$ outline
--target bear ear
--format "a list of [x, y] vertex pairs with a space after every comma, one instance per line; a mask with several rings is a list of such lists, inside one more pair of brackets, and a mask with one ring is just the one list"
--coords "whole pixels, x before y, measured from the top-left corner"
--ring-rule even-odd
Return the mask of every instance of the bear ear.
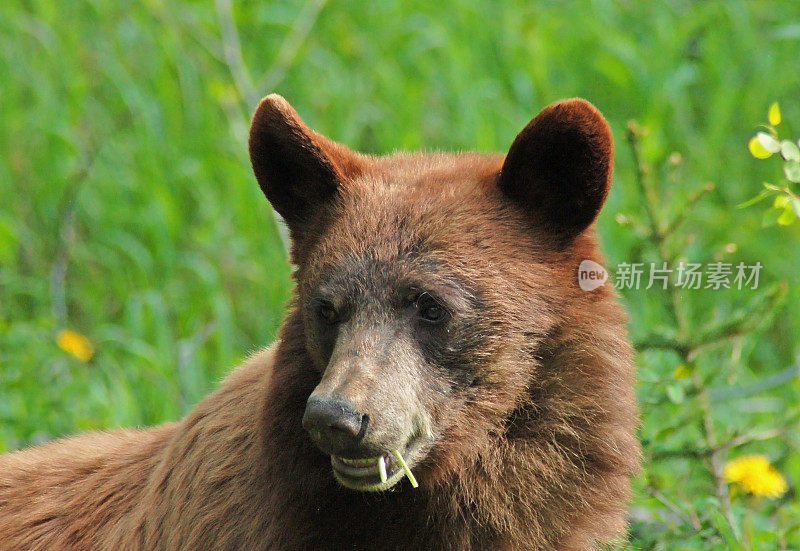
[[578, 98], [559, 101], [545, 108], [521, 131], [512, 144], [504, 162], [498, 183], [502, 192], [528, 214], [535, 224], [563, 245], [567, 244], [593, 222], [605, 201], [610, 186], [613, 158], [613, 143], [609, 126], [598, 110], [587, 101]]
[[252, 119], [249, 137], [249, 150], [252, 166], [257, 180], [263, 192], [275, 209], [284, 219], [294, 235], [305, 228], [336, 197], [340, 185], [345, 181], [358, 175], [363, 169], [365, 158], [334, 142], [308, 128], [290, 104], [281, 95], [271, 94], [261, 101]]

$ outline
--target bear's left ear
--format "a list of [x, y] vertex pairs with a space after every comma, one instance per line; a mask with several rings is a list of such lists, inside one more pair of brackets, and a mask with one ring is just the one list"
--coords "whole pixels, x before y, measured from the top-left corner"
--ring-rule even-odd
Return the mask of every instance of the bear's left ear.
[[512, 144], [504, 162], [498, 184], [502, 192], [532, 218], [534, 223], [564, 246], [586, 229], [595, 219], [605, 200], [610, 187], [613, 159], [613, 142], [609, 126], [598, 110], [587, 101], [578, 98], [559, 101], [545, 108], [521, 131]]

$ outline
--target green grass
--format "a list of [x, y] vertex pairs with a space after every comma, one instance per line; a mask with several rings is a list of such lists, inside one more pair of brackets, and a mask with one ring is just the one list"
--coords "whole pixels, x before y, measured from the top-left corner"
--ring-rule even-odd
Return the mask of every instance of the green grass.
[[[798, 413], [799, 379], [733, 398], [722, 391], [760, 382], [792, 365], [800, 349], [799, 224], [786, 228], [761, 228], [761, 207], [737, 210], [735, 205], [759, 192], [761, 181], [775, 180], [779, 165], [753, 161], [744, 147], [772, 101], [780, 100], [788, 135], [800, 135], [800, 2], [525, 2], [389, 0], [363, 3], [327, 2], [315, 19], [313, 7], [294, 1], [236, 3], [232, 16], [241, 42], [245, 77], [233, 78], [222, 40], [226, 1], [212, 2], [11, 0], [0, 19], [0, 452], [82, 430], [157, 423], [180, 417], [251, 351], [270, 342], [280, 324], [291, 285], [285, 251], [273, 215], [250, 173], [245, 134], [255, 98], [276, 90], [286, 97], [312, 127], [357, 149], [380, 154], [402, 148], [505, 150], [517, 132], [543, 106], [561, 97], [584, 96], [608, 117], [617, 140], [615, 185], [598, 226], [611, 265], [654, 255], [636, 231], [615, 221], [615, 213], [642, 218], [642, 200], [635, 185], [636, 167], [623, 139], [629, 118], [649, 128], [642, 154], [658, 178], [661, 207], [676, 214], [689, 193], [709, 180], [717, 186], [690, 214], [679, 238], [690, 242], [684, 254], [692, 261], [762, 262], [762, 288], [788, 282], [784, 306], [770, 309], [747, 333], [700, 357], [694, 370], [700, 382], [723, 397], [712, 404], [713, 431], [721, 443], [749, 432], [781, 427]], [[706, 463], [691, 456], [699, 445], [698, 421], [702, 404], [690, 393], [680, 404], [665, 398], [666, 385], [690, 388], [672, 376], [681, 359], [673, 353], [646, 351], [640, 356], [640, 386], [647, 467], [637, 483], [632, 546], [651, 549], [799, 546], [797, 492], [800, 470], [797, 429], [728, 450], [727, 456], [765, 452], [789, 481], [790, 493], [778, 502], [733, 498], [731, 535], [719, 517], [714, 488]], [[697, 291], [681, 296], [690, 332], [698, 333], [740, 310], [745, 318], [757, 293]], [[661, 292], [625, 292], [634, 340], [672, 332]], [[90, 363], [78, 362], [56, 347], [55, 334], [65, 326], [88, 336], [98, 349]], [[689, 518], [688, 522], [646, 491], [655, 489]], [[662, 168], [674, 150], [684, 158], [677, 170]]]

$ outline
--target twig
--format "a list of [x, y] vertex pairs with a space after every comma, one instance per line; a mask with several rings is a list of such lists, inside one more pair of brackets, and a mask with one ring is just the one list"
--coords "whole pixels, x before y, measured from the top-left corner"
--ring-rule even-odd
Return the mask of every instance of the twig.
[[226, 64], [225, 54], [225, 50], [223, 41], [205, 30], [200, 23], [197, 16], [192, 8], [175, 3], [168, 6], [164, 5], [167, 9], [160, 9], [157, 14], [165, 18], [171, 16], [166, 12], [171, 11], [167, 8], [174, 8], [178, 12], [179, 21], [167, 20], [168, 23], [176, 26], [183, 24], [189, 31], [188, 36], [208, 52], [208, 54], [221, 63]]
[[787, 286], [783, 284], [777, 284], [768, 288], [754, 299], [739, 313], [721, 323], [715, 325], [706, 330], [699, 331], [692, 343], [693, 349], [709, 345], [721, 340], [726, 340], [748, 334], [764, 323], [764, 316], [768, 313], [773, 312], [784, 298], [788, 290]]
[[652, 239], [660, 244], [664, 239], [665, 235], [663, 233], [659, 214], [655, 206], [657, 202], [648, 183], [649, 168], [644, 161], [641, 154], [640, 143], [640, 139], [646, 132], [634, 121], [629, 121], [627, 125], [626, 139], [631, 149], [633, 158], [637, 171], [635, 180], [641, 196], [643, 205], [648, 218]]
[[704, 448], [680, 448], [678, 449], [662, 449], [651, 452], [648, 457], [652, 460], [655, 459], [669, 459], [673, 458], [684, 459], [688, 457], [701, 458], [705, 457], [712, 452]]
[[786, 427], [780, 427], [756, 433], [752, 433], [740, 436], [719, 447], [718, 451], [724, 453], [731, 449], [751, 442], [771, 439], [781, 435], [786, 431]]
[[707, 398], [704, 393], [701, 393], [702, 415], [702, 425], [705, 438], [709, 446], [714, 449], [709, 458], [710, 469], [714, 479], [716, 495], [720, 502], [720, 507], [721, 511], [731, 526], [735, 525], [730, 509], [730, 498], [727, 485], [723, 475], [725, 450], [717, 445], [713, 430], [710, 408]]
[[686, 219], [691, 210], [697, 202], [710, 192], [713, 191], [715, 187], [713, 183], [709, 182], [689, 196], [685, 204], [678, 214], [673, 219], [668, 222], [664, 231], [664, 235], [670, 235], [680, 227], [680, 226]]
[[232, 75], [234, 83], [240, 94], [250, 108], [256, 105], [259, 98], [243, 60], [240, 40], [234, 19], [231, 0], [214, 0], [222, 33], [224, 59]]
[[710, 458], [715, 452], [725, 453], [731, 449], [752, 442], [766, 440], [777, 437], [786, 432], [788, 426], [792, 425], [791, 421], [784, 426], [758, 432], [744, 434], [714, 448], [716, 449], [698, 448], [661, 449], [653, 451], [649, 455], [649, 459], [665, 459], [676, 458], [685, 459], [686, 457], [705, 458]]
[[[234, 20], [231, 0], [215, 0], [222, 36], [224, 60], [230, 71], [239, 94], [249, 109], [254, 109], [260, 98], [258, 90], [270, 92], [282, 81], [298, 53], [300, 48], [311, 30], [320, 12], [328, 0], [313, 0], [307, 3], [284, 40], [273, 64], [256, 89], [244, 62], [238, 31]], [[278, 228], [281, 239], [286, 249], [290, 249], [290, 239], [286, 229], [279, 221]], [[275, 213], [276, 219], [280, 219], [280, 215]]]
[[224, 59], [231, 73], [237, 90], [250, 109], [258, 103], [260, 96], [257, 90], [271, 91], [282, 81], [295, 59], [300, 48], [310, 32], [319, 14], [328, 0], [311, 0], [304, 8], [284, 40], [273, 64], [262, 80], [257, 89], [254, 85], [243, 59], [241, 44], [233, 15], [232, 0], [215, 0], [218, 17], [222, 35]]
[[669, 500], [655, 488], [648, 486], [647, 488], [647, 492], [686, 522], [692, 525], [697, 531], [701, 528], [697, 519], [690, 516]]
[[89, 151], [81, 167], [68, 181], [61, 201], [62, 205], [60, 209], [63, 213], [60, 218], [59, 229], [60, 243], [50, 273], [50, 284], [53, 315], [60, 325], [65, 324], [67, 316], [66, 297], [66, 276], [72, 248], [75, 240], [75, 225], [76, 201], [81, 185], [85, 180], [94, 164], [94, 152]]
[[[658, 214], [658, 199], [647, 181], [648, 170], [640, 153], [640, 141], [643, 131], [635, 121], [629, 121], [626, 138], [630, 146], [637, 169], [637, 176], [636, 180], [649, 221], [651, 232], [649, 238], [663, 261], [671, 262], [673, 260], [669, 252], [666, 241], [668, 236]], [[713, 423], [709, 401], [703, 382], [695, 372], [692, 378], [694, 392], [699, 398], [702, 413], [701, 420], [701, 429], [706, 449], [712, 450], [709, 460], [709, 467], [714, 480], [715, 492], [720, 503], [721, 512], [733, 526], [733, 520], [730, 510], [730, 501], [727, 486], [723, 476], [723, 453], [719, 448], [713, 428]], [[670, 285], [669, 298], [666, 304], [667, 310], [677, 325], [677, 343], [686, 343], [691, 335], [688, 320], [681, 306], [682, 302], [676, 286]], [[691, 350], [686, 350], [685, 346], [675, 348], [684, 364], [692, 360]]]
[[328, 0], [312, 0], [306, 4], [284, 41], [272, 66], [260, 82], [259, 89], [270, 93], [283, 80], [287, 72], [297, 55], [301, 46], [311, 30], [320, 12]]
[[50, 284], [53, 316], [62, 326], [65, 322], [67, 315], [65, 281], [72, 246], [75, 239], [74, 225], [75, 221], [75, 207], [74, 194], [69, 194], [74, 196], [70, 199], [65, 201], [64, 213], [61, 218], [59, 234], [60, 238], [59, 251], [52, 265], [50, 276]]
[[778, 386], [788, 382], [795, 378], [800, 378], [800, 362], [773, 375], [743, 386], [731, 388], [710, 389], [708, 392], [709, 399], [713, 401], [724, 400], [729, 400], [734, 398], [738, 398], [752, 394]]
[[663, 350], [671, 350], [682, 356], [688, 356], [692, 349], [691, 345], [682, 342], [678, 342], [676, 339], [671, 339], [655, 336], [650, 336], [634, 342], [634, 347], [638, 350], [648, 349]]
[[[198, 350], [214, 332], [217, 327], [217, 323], [212, 321], [207, 323], [200, 332], [191, 338], [179, 343], [178, 349], [177, 370], [180, 376], [179, 379], [183, 381], [187, 380], [186, 373]], [[182, 408], [185, 410], [188, 406], [185, 388], [181, 388], [181, 395]]]

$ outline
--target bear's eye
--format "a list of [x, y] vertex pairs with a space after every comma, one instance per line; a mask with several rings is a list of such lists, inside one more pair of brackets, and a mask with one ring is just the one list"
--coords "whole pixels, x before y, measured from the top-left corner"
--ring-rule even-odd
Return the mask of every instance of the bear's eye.
[[430, 323], [437, 323], [443, 321], [447, 316], [447, 311], [437, 300], [427, 293], [423, 293], [418, 298], [416, 302], [419, 317], [423, 320]]
[[317, 312], [319, 316], [325, 323], [333, 325], [339, 321], [339, 314], [336, 309], [332, 303], [326, 300], [320, 300], [317, 305]]

